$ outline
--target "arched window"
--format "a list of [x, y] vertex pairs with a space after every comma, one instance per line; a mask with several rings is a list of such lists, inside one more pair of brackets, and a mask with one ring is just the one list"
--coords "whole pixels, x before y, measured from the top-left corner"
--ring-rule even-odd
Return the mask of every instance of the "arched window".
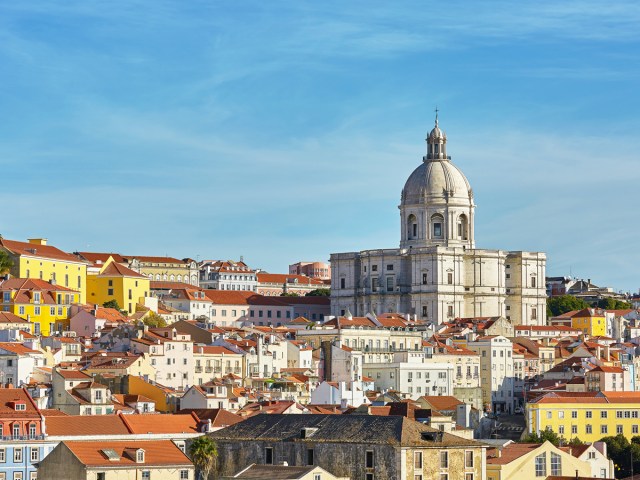
[[161, 279], [161, 278], [160, 274], [156, 274], [155, 279], [157, 280], [155, 281], [160, 281]]
[[431, 224], [432, 238], [444, 238], [444, 217], [439, 214], [434, 214], [431, 218]]
[[417, 219], [415, 215], [411, 214], [407, 219], [407, 238], [410, 239], [416, 239], [418, 236], [418, 228]]
[[170, 275], [170, 281], [174, 281], [175, 279], [174, 275]]
[[177, 275], [176, 279], [178, 283], [179, 282], [182, 282], [182, 277], [181, 275]]
[[152, 281], [153, 281], [154, 277], [153, 274], [148, 274], [149, 280]]
[[458, 237], [463, 240], [467, 240], [468, 238], [468, 220], [466, 214], [461, 214], [458, 220]]
[[166, 281], [167, 281], [168, 277], [166, 273], [164, 274], [163, 275], [163, 280]]

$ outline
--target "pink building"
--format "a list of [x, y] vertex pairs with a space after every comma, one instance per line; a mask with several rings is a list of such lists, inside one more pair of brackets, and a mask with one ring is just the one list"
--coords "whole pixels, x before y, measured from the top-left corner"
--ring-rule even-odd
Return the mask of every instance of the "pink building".
[[329, 263], [319, 262], [299, 262], [289, 266], [289, 274], [294, 275], [302, 275], [321, 280], [330, 280], [331, 276], [331, 268]]

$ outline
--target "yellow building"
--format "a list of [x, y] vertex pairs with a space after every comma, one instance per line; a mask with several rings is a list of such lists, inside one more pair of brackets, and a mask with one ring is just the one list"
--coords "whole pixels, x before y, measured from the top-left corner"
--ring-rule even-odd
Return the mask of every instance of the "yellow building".
[[640, 395], [636, 392], [597, 392], [579, 393], [569, 392], [562, 394], [558, 392], [547, 394], [529, 403], [526, 408], [526, 417], [528, 433], [539, 433], [548, 428], [568, 440], [576, 437], [587, 443], [598, 441], [603, 437], [621, 434], [629, 439], [640, 434]]
[[585, 308], [572, 315], [571, 319], [572, 327], [579, 330], [586, 335], [595, 336], [606, 336], [606, 319], [604, 310], [591, 308]]
[[47, 244], [47, 240], [42, 238], [38, 239], [30, 239], [26, 242], [17, 241], [0, 238], [0, 248], [8, 253], [14, 263], [10, 273], [14, 277], [39, 279], [72, 289], [79, 293], [79, 303], [86, 303], [86, 284], [87, 264], [75, 256], [64, 252], [57, 248]]
[[136, 303], [144, 303], [144, 297], [149, 296], [150, 286], [149, 279], [145, 276], [134, 271], [117, 262], [110, 256], [104, 264], [90, 268], [87, 277], [87, 301], [92, 304], [102, 305], [106, 302], [116, 300], [119, 306], [130, 314], [136, 312]]
[[0, 284], [0, 299], [2, 303], [2, 311], [10, 312], [32, 323], [34, 334], [50, 335], [55, 332], [68, 331], [69, 319], [69, 310], [71, 305], [79, 302], [79, 292], [38, 279], [26, 278], [10, 278]]

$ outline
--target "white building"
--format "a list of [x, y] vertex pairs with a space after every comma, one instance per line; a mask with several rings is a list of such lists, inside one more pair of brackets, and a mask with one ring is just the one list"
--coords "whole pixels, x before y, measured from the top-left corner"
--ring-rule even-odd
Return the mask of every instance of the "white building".
[[207, 289], [235, 291], [256, 291], [257, 287], [257, 277], [256, 272], [247, 266], [242, 260], [238, 262], [230, 260], [225, 261], [219, 260], [209, 260], [205, 261], [200, 264], [200, 286]]
[[453, 388], [454, 365], [451, 363], [427, 361], [427, 354], [422, 352], [400, 352], [394, 354], [394, 361], [390, 363], [365, 363], [364, 368], [364, 374], [372, 378], [377, 389], [386, 390], [394, 390], [408, 395], [413, 400], [425, 395], [453, 396]]
[[15, 342], [2, 342], [0, 345], [0, 385], [9, 384], [20, 386], [30, 383], [30, 379], [33, 372], [36, 367], [43, 366], [45, 362], [43, 353], [32, 349], [24, 344]]
[[474, 341], [468, 343], [468, 348], [480, 354], [481, 376], [482, 395], [485, 406], [490, 407], [493, 412], [513, 412], [515, 407], [514, 392], [514, 374], [513, 343], [504, 336], [479, 337]]
[[446, 151], [447, 136], [439, 127], [436, 116], [436, 125], [427, 138], [427, 152], [421, 165], [411, 174], [402, 191], [400, 208], [401, 226], [400, 249], [383, 249], [331, 254], [331, 310], [334, 315], [345, 315], [348, 310], [355, 315], [389, 312], [407, 312], [437, 323], [458, 317], [504, 316], [516, 325], [546, 325], [545, 253], [476, 249], [474, 234], [475, 203], [472, 189], [466, 177], [451, 161]]

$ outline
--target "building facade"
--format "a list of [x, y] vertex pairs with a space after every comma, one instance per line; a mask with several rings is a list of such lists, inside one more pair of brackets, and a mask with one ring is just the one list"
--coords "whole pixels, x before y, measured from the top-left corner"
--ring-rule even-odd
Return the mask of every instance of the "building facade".
[[452, 162], [446, 151], [447, 136], [439, 127], [437, 123], [427, 138], [427, 152], [421, 165], [411, 174], [402, 191], [400, 208], [401, 226], [400, 249], [383, 249], [331, 254], [331, 285], [332, 313], [336, 315], [351, 311], [355, 316], [368, 313], [403, 312], [417, 315], [421, 319], [438, 323], [458, 317], [504, 316], [516, 325], [542, 325], [546, 323], [546, 294], [545, 281], [546, 255], [540, 252], [530, 252], [476, 249], [474, 233], [475, 206], [473, 192], [467, 178]]

